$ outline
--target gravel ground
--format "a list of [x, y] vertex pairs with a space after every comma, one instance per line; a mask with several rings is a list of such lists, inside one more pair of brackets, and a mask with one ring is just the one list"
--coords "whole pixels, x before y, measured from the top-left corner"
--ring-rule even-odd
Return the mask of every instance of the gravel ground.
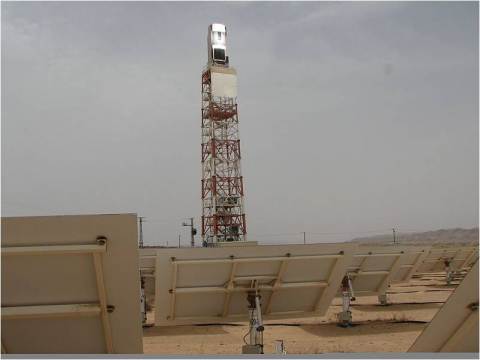
[[[313, 354], [337, 352], [406, 352], [417, 337], [450, 295], [458, 282], [449, 286], [445, 285], [444, 277], [436, 275], [414, 279], [407, 285], [392, 286], [389, 290], [389, 300], [391, 305], [383, 306], [379, 305], [376, 296], [357, 297], [352, 307], [354, 327], [342, 328], [336, 325], [336, 313], [341, 312], [341, 298], [335, 299], [324, 317], [270, 321], [266, 322], [264, 337], [265, 354], [274, 353], [274, 340], [283, 339], [288, 354]], [[244, 335], [249, 331], [246, 323], [219, 325], [163, 327], [144, 327], [144, 354], [169, 354], [173, 355], [188, 354], [210, 355], [219, 354], [240, 354]], [[148, 323], [154, 323], [153, 313], [148, 313]]]

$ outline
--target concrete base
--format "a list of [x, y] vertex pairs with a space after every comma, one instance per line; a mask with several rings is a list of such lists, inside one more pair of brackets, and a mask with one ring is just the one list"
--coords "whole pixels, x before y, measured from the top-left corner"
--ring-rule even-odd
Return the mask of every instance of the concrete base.
[[378, 301], [380, 305], [388, 305], [388, 301], [387, 296], [386, 294], [380, 294], [382, 295], [378, 295]]
[[263, 354], [263, 347], [260, 345], [243, 345], [242, 348], [242, 354]]
[[275, 340], [275, 354], [280, 355], [286, 355], [286, 352], [283, 340]]
[[352, 325], [352, 318], [351, 311], [343, 311], [337, 314], [338, 324], [338, 325], [342, 327], [347, 327]]

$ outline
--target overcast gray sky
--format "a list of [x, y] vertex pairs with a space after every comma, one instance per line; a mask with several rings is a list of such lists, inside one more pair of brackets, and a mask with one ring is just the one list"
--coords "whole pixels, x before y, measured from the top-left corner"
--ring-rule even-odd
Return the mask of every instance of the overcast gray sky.
[[175, 243], [179, 232], [185, 245], [188, 241], [187, 229], [180, 226], [183, 217], [195, 216], [197, 224], [201, 213], [200, 186], [200, 75], [206, 60], [207, 25], [215, 21], [228, 25], [228, 49], [231, 65], [238, 70], [238, 100], [246, 199], [247, 227], [250, 239], [268, 242], [300, 242], [304, 230], [308, 241], [336, 241], [398, 227], [399, 231], [478, 226], [478, 3], [327, 3], [71, 3], [2, 3], [2, 216], [134, 212], [147, 217], [144, 242], [151, 244]]

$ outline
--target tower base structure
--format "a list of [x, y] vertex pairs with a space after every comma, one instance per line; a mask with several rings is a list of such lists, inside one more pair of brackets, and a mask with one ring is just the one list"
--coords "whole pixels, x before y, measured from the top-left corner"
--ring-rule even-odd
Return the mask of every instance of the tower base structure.
[[217, 64], [211, 64], [202, 72], [202, 234], [203, 246], [220, 246], [224, 243], [237, 243], [246, 241], [246, 223], [244, 209], [244, 189], [240, 163], [241, 157], [238, 121], [237, 92], [237, 77], [235, 69]]

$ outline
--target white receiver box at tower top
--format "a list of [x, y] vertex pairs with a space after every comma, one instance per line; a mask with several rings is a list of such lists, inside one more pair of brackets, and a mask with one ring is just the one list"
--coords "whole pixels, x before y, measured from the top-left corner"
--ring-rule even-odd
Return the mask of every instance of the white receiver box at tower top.
[[212, 96], [216, 97], [220, 97], [237, 98], [237, 76], [235, 68], [228, 68], [213, 66], [210, 67], [211, 75], [211, 88]]
[[214, 64], [212, 63], [220, 64], [228, 66], [228, 59], [226, 46], [226, 42], [227, 30], [225, 25], [216, 23], [209, 26], [208, 33], [207, 41], [208, 51], [208, 64]]

